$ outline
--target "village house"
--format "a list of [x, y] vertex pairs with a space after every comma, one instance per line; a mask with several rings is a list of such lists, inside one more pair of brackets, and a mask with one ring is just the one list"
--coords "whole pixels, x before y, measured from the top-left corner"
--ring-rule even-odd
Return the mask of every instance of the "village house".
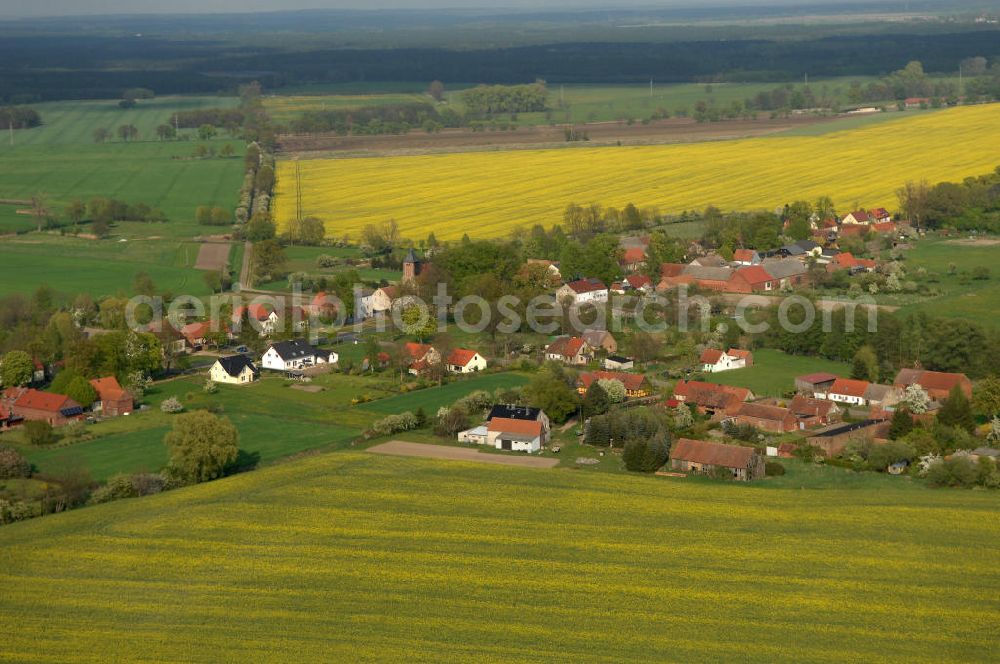
[[495, 418], [516, 419], [531, 421], [539, 421], [542, 425], [543, 431], [543, 435], [547, 438], [551, 429], [550, 421], [547, 415], [542, 409], [534, 407], [509, 404], [499, 404], [492, 407], [486, 418], [487, 423]]
[[[336, 295], [324, 291], [320, 291], [314, 295], [307, 308], [310, 315], [314, 316], [320, 319], [328, 320], [336, 317], [338, 310], [337, 304], [339, 300]], [[362, 315], [357, 317], [361, 320], [367, 316]], [[358, 308], [356, 304], [355, 311], [357, 315]]]
[[838, 377], [831, 386], [828, 393], [823, 397], [832, 401], [858, 406], [862, 406], [866, 405], [867, 401], [865, 396], [868, 391], [870, 385], [869, 381], [840, 378]]
[[750, 351], [732, 348], [727, 351], [723, 351], [718, 349], [706, 348], [702, 353], [699, 360], [702, 365], [702, 372], [712, 373], [748, 367], [753, 365], [753, 357]]
[[572, 281], [565, 284], [556, 291], [556, 300], [560, 303], [568, 303], [572, 305], [581, 305], [589, 303], [596, 303], [607, 302], [609, 295], [608, 287], [601, 280], [592, 278]]
[[965, 374], [930, 371], [919, 369], [905, 368], [899, 370], [893, 382], [894, 386], [903, 389], [913, 384], [919, 384], [932, 400], [939, 401], [945, 400], [955, 386], [959, 387], [966, 397], [972, 399], [972, 383]]
[[826, 267], [827, 272], [833, 272], [846, 269], [852, 274], [863, 272], [873, 272], [877, 266], [877, 262], [871, 259], [856, 258], [849, 252], [842, 252], [832, 257]]
[[654, 289], [654, 285], [650, 277], [644, 274], [632, 274], [625, 277], [624, 284], [626, 291], [636, 291], [643, 294], [651, 293]]
[[739, 425], [749, 425], [761, 430], [776, 433], [782, 433], [804, 428], [804, 424], [800, 424], [797, 417], [789, 409], [773, 405], [745, 402], [738, 405], [730, 420]]
[[869, 406], [877, 411], [891, 409], [903, 399], [903, 389], [894, 386], [871, 383], [866, 390], [864, 396], [865, 401]]
[[765, 474], [764, 459], [751, 447], [736, 446], [719, 443], [681, 438], [674, 443], [670, 452], [670, 466], [672, 470], [683, 472], [711, 473], [719, 469], [727, 469], [735, 479], [741, 481], [750, 481], [763, 478]]
[[619, 263], [622, 268], [627, 271], [632, 272], [639, 270], [645, 264], [646, 256], [646, 252], [644, 248], [640, 246], [629, 247], [624, 249]]
[[583, 396], [595, 381], [608, 380], [616, 380], [623, 384], [627, 398], [642, 398], [651, 395], [651, 386], [647, 378], [641, 374], [606, 371], [581, 372], [577, 382], [577, 392]]
[[186, 343], [186, 346], [192, 350], [199, 350], [206, 344], [208, 335], [211, 333], [212, 324], [209, 322], [192, 322], [181, 327], [180, 332]]
[[855, 210], [845, 215], [840, 221], [841, 225], [869, 225], [873, 220], [866, 210]]
[[453, 373], [462, 374], [473, 373], [485, 370], [487, 367], [487, 360], [474, 350], [458, 348], [451, 351], [446, 360], [446, 364], [449, 371]]
[[776, 287], [776, 281], [762, 265], [753, 265], [737, 269], [730, 278], [725, 287], [725, 291], [737, 293], [752, 293], [773, 291]]
[[630, 370], [634, 368], [634, 360], [625, 356], [617, 355], [610, 355], [604, 359], [603, 364], [604, 369], [611, 371], [619, 370], [624, 371]]
[[271, 344], [262, 356], [261, 366], [266, 369], [284, 371], [301, 369], [324, 364], [335, 364], [338, 360], [338, 353], [319, 350], [302, 339], [293, 340], [282, 341]]
[[403, 348], [403, 352], [408, 360], [409, 366], [408, 372], [414, 375], [421, 375], [427, 372], [432, 366], [440, 363], [442, 358], [439, 352], [429, 344], [425, 344], [413, 342], [407, 342]]
[[67, 396], [28, 388], [8, 388], [3, 393], [2, 401], [5, 407], [15, 415], [26, 421], [44, 421], [55, 427], [61, 426], [83, 418], [84, 409], [80, 404]]
[[530, 258], [526, 260], [526, 265], [539, 265], [545, 267], [549, 274], [555, 278], [560, 278], [561, 274], [558, 261], [554, 261], [543, 259], [536, 259]]
[[581, 336], [588, 345], [588, 346], [596, 351], [603, 351], [607, 353], [615, 353], [618, 349], [618, 343], [612, 334], [606, 330], [598, 330], [594, 329], [584, 331]]
[[545, 433], [541, 422], [518, 419], [496, 417], [491, 419], [487, 425], [487, 437], [486, 444], [497, 449], [511, 451], [523, 451], [529, 453], [540, 451], [541, 447], [545, 442]]
[[749, 389], [735, 386], [720, 385], [698, 381], [682, 380], [675, 385], [673, 395], [676, 400], [683, 403], [695, 405], [700, 413], [707, 415], [715, 419], [720, 419], [724, 416], [734, 414], [740, 403], [753, 399], [753, 394]]
[[827, 425], [840, 419], [842, 412], [841, 408], [835, 403], [831, 401], [808, 396], [799, 393], [789, 402], [788, 409], [808, 428]]
[[372, 315], [387, 312], [391, 310], [394, 302], [399, 296], [399, 287], [391, 285], [378, 288], [373, 293], [370, 300], [370, 310]]
[[795, 377], [794, 382], [796, 391], [804, 394], [816, 396], [818, 398], [825, 399], [830, 389], [838, 378], [835, 374], [824, 372], [818, 372]]
[[545, 359], [557, 361], [574, 366], [585, 365], [593, 359], [594, 352], [584, 339], [565, 335], [556, 338], [545, 348]]
[[17, 415], [0, 399], [0, 431], [4, 431], [16, 426], [18, 426], [23, 422], [23, 418], [21, 416]]
[[775, 259], [766, 259], [761, 265], [776, 283], [779, 288], [797, 288], [808, 284], [808, 267], [801, 261], [795, 258], [779, 258]]
[[106, 417], [115, 417], [132, 414], [134, 407], [133, 395], [122, 387], [114, 376], [95, 379], [89, 381], [97, 394], [97, 398], [91, 407], [92, 411], [101, 414]]
[[736, 249], [733, 254], [733, 263], [743, 266], [757, 265], [761, 263], [762, 259], [760, 255], [756, 250], [750, 249]]
[[231, 322], [231, 329], [233, 334], [239, 334], [244, 317], [250, 320], [254, 326], [258, 329], [261, 337], [266, 337], [272, 335], [277, 328], [280, 321], [279, 317], [276, 311], [268, 309], [264, 304], [254, 303], [247, 306], [241, 306], [234, 309]]
[[226, 357], [220, 357], [212, 366], [209, 373], [210, 379], [214, 382], [228, 384], [248, 384], [254, 382], [259, 376], [259, 371], [250, 358], [244, 355], [234, 355]]

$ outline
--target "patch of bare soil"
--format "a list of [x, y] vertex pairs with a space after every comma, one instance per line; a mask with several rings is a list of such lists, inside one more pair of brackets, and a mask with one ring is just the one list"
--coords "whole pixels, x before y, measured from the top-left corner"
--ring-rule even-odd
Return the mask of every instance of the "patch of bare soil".
[[629, 125], [625, 122], [606, 122], [575, 125], [576, 132], [587, 134], [588, 141], [566, 142], [565, 132], [568, 126], [556, 125], [521, 127], [514, 131], [489, 131], [477, 132], [466, 129], [448, 129], [432, 134], [417, 130], [401, 135], [361, 136], [341, 136], [334, 134], [284, 135], [279, 138], [279, 150], [284, 153], [305, 155], [311, 157], [334, 156], [381, 156], [443, 152], [599, 145], [631, 145], [684, 143], [733, 139], [767, 135], [793, 128], [831, 121], [834, 117], [802, 115], [788, 118], [743, 120], [700, 123], [690, 118], [676, 118]]
[[227, 265], [230, 252], [230, 244], [205, 242], [200, 245], [198, 256], [195, 264], [195, 268], [201, 270], [219, 271]]
[[551, 468], [558, 464], [558, 459], [521, 456], [513, 456], [483, 453], [475, 449], [415, 443], [402, 441], [390, 441], [368, 448], [367, 452], [391, 455], [477, 462], [504, 465], [538, 468]]
[[294, 384], [290, 388], [297, 390], [309, 393], [318, 393], [323, 391], [325, 389], [321, 386], [315, 385], [308, 385]]

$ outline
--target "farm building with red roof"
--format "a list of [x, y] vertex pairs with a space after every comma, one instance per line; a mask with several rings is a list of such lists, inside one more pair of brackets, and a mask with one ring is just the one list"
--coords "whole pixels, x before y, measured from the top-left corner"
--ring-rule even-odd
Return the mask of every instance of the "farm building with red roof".
[[710, 473], [720, 469], [728, 470], [736, 480], [749, 481], [764, 477], [765, 472], [763, 459], [753, 448], [691, 439], [681, 438], [673, 444], [670, 453], [670, 469], [683, 472]]

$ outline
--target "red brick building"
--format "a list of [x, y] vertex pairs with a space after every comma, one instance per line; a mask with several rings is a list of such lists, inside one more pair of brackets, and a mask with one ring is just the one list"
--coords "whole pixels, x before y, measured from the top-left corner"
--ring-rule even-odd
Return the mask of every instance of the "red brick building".
[[54, 426], [61, 426], [83, 418], [83, 409], [81, 405], [67, 396], [26, 388], [10, 388], [4, 392], [2, 404], [15, 415], [29, 421], [45, 421]]
[[104, 378], [94, 379], [89, 382], [99, 396], [93, 405], [93, 411], [102, 413], [105, 417], [116, 417], [129, 414], [134, 410], [134, 401], [132, 395], [120, 385], [114, 376]]

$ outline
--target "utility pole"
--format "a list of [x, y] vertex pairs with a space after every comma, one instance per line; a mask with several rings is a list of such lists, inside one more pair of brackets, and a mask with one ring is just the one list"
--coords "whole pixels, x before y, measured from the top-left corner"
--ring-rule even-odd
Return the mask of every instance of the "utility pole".
[[14, 137], [13, 116], [12, 112], [9, 118], [9, 137], [10, 145], [13, 146], [14, 144]]
[[651, 77], [650, 82], [650, 98], [653, 98], [654, 95], [653, 90], [653, 80]]

